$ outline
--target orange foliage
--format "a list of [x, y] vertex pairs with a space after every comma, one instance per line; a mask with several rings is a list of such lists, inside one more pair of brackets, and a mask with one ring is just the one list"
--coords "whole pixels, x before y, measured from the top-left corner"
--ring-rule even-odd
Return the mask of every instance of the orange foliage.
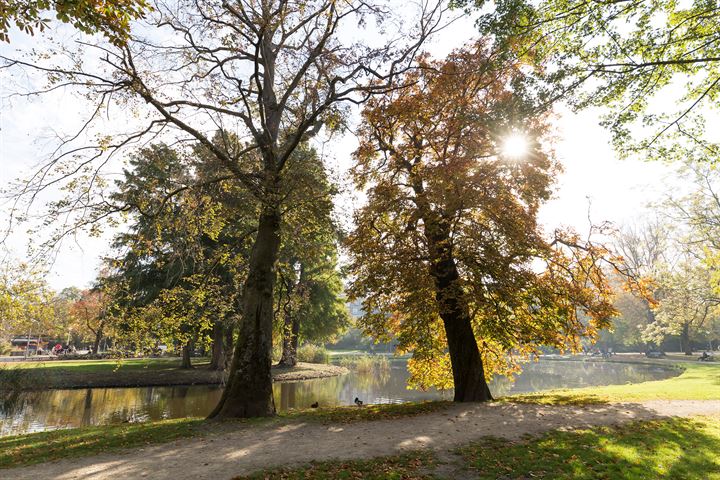
[[[538, 208], [551, 197], [553, 183], [561, 168], [552, 153], [547, 115], [537, 115], [523, 64], [509, 64], [480, 41], [454, 52], [443, 62], [424, 57], [419, 68], [405, 75], [404, 86], [370, 101], [364, 110], [354, 170], [356, 184], [367, 189], [368, 203], [355, 214], [356, 227], [347, 242], [353, 261], [351, 295], [364, 301], [365, 316], [360, 320], [366, 332], [380, 338], [397, 335], [400, 352], [413, 352], [411, 384], [423, 388], [452, 386], [444, 328], [438, 310], [436, 285], [430, 274], [433, 251], [449, 252], [460, 275], [462, 301], [468, 308], [488, 376], [518, 372], [518, 361], [536, 355], [542, 345], [577, 352], [582, 337], [594, 337], [616, 313], [611, 302], [611, 291], [602, 268], [603, 261], [613, 261], [609, 250], [582, 240], [570, 230], [558, 230], [548, 238], [537, 223]], [[504, 157], [500, 148], [504, 137], [521, 131], [528, 139], [528, 154], [522, 159]], [[444, 239], [427, 230], [429, 218], [446, 233]]]

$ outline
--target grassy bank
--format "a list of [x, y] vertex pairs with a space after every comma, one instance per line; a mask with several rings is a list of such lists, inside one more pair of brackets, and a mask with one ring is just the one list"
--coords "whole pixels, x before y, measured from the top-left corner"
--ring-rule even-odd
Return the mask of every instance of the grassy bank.
[[147, 359], [98, 360], [73, 360], [67, 361], [59, 360], [44, 362], [25, 362], [0, 364], [0, 383], [8, 376], [24, 376], [23, 389], [52, 389], [98, 387], [112, 387], [219, 383], [222, 379], [222, 374], [208, 369], [209, 362], [205, 359], [196, 359], [193, 369], [181, 369], [179, 358], [149, 358]]
[[[464, 477], [481, 479], [516, 478], [575, 479], [581, 480], [602, 479], [646, 480], [655, 479], [720, 480], [720, 416], [687, 419], [672, 419], [638, 422], [612, 427], [601, 427], [567, 432], [557, 431], [516, 441], [489, 438], [460, 448], [439, 459], [431, 451], [421, 451], [363, 461], [343, 461], [315, 462], [305, 466], [266, 470], [236, 480], [283, 479], [327, 479], [346, 478], [383, 479], [435, 479]], [[181, 438], [215, 435], [233, 430], [245, 425], [285, 421], [284, 416], [278, 418], [239, 422], [211, 423], [196, 419], [171, 420], [141, 424], [129, 424], [38, 433], [19, 437], [0, 438], [0, 468], [6, 468], [166, 442]], [[387, 418], [423, 413], [427, 410], [389, 405], [383, 415]], [[291, 414], [288, 418], [309, 420], [328, 419], [325, 415], [305, 417], [301, 414]], [[340, 413], [335, 412], [332, 421], [337, 420]]]
[[617, 385], [555, 390], [538, 393], [516, 395], [502, 398], [506, 401], [527, 401], [552, 404], [562, 403], [625, 402], [631, 402], [651, 400], [715, 400], [720, 399], [720, 364], [692, 362], [677, 362], [673, 364], [683, 370], [679, 375], [668, 379], [623, 385]]
[[14, 467], [73, 457], [85, 456], [153, 444], [166, 443], [177, 439], [220, 434], [229, 432], [252, 425], [296, 422], [347, 423], [382, 419], [386, 420], [423, 414], [441, 409], [447, 406], [448, 402], [427, 402], [399, 404], [371, 405], [363, 408], [351, 407], [339, 407], [324, 409], [284, 412], [275, 417], [222, 422], [211, 422], [196, 418], [178, 419], [139, 423], [86, 427], [35, 433], [0, 438], [0, 468]]
[[435, 456], [427, 451], [418, 451], [401, 455], [377, 458], [369, 460], [319, 462], [298, 468], [274, 469], [261, 472], [248, 476], [236, 477], [232, 480], [304, 480], [308, 479], [319, 480], [353, 479], [374, 480], [440, 480], [438, 476], [428, 474], [437, 464]]
[[6, 468], [33, 464], [48, 461], [102, 453], [126, 448], [139, 447], [147, 444], [168, 442], [178, 438], [194, 437], [210, 433], [207, 423], [199, 419], [175, 419], [165, 421], [131, 424], [97, 426], [35, 433], [20, 436], [0, 437], [0, 468]]
[[[624, 461], [629, 465], [645, 465], [653, 462], [667, 466], [667, 473], [682, 472], [685, 477], [664, 477], [664, 469], [655, 476], [636, 476], [614, 477], [611, 470], [598, 470], [598, 475], [587, 478], [715, 478], [720, 480], [720, 469], [715, 476], [695, 477], [692, 469], [686, 472], [676, 465], [676, 457], [684, 458], [683, 462], [698, 470], [719, 467], [706, 461], [706, 445], [720, 451], [720, 432], [717, 418], [692, 420], [679, 419], [615, 428], [566, 433], [558, 432], [517, 443], [495, 440], [469, 446], [455, 453], [463, 458], [458, 468], [488, 472], [501, 472], [509, 467], [530, 469], [540, 461], [523, 464], [513, 456], [522, 456], [525, 451], [537, 452], [537, 459], [548, 457], [542, 468], [553, 474], [532, 470], [532, 474], [513, 470], [512, 478], [586, 478], [569, 476], [563, 468], [588, 462], [592, 465]], [[370, 405], [363, 408], [341, 407], [284, 413], [274, 418], [240, 422], [210, 423], [197, 419], [183, 419], [155, 422], [89, 427], [0, 438], [0, 466], [4, 468], [172, 441], [178, 438], [217, 434], [240, 428], [244, 425], [270, 422], [315, 421], [330, 423], [343, 423], [381, 419], [390, 419], [427, 413], [444, 408], [448, 402], [428, 402], [387, 405]], [[685, 363], [681, 365], [684, 370], [679, 376], [664, 380], [629, 385], [598, 387], [505, 397], [503, 401], [554, 403], [576, 403], [668, 399], [689, 400], [720, 399], [720, 364]], [[308, 478], [350, 478], [358, 472], [368, 471], [364, 478], [395, 478], [386, 474], [389, 470], [400, 472], [403, 479], [426, 478], [427, 469], [434, 464], [425, 453], [383, 458], [378, 462], [333, 462], [313, 465], [304, 469], [276, 471], [251, 478], [300, 478], [308, 472], [317, 475]], [[123, 361], [119, 368], [129, 371], [174, 369], [178, 367], [167, 361]], [[113, 369], [116, 362], [92, 361], [68, 366], [86, 374], [94, 370], [106, 374], [108, 369]], [[488, 445], [495, 449], [495, 456], [482, 453]], [[41, 367], [46, 372], [61, 365], [52, 364]], [[504, 478], [500, 476], [480, 476], [476, 478]], [[634, 470], [628, 466], [625, 471], [629, 476]], [[677, 453], [689, 449], [686, 454]]]
[[702, 480], [720, 478], [720, 434], [719, 417], [698, 417], [693, 419], [676, 418], [664, 420], [639, 422], [613, 427], [604, 427], [567, 432], [557, 431], [538, 437], [515, 442], [493, 439], [464, 447], [458, 450], [466, 467], [477, 474], [479, 479], [497, 479], [509, 474], [513, 478], [542, 478], [564, 480], [625, 479], [631, 480], [652, 479], [669, 479]]
[[[223, 373], [209, 369], [209, 360], [200, 358], [194, 360], [192, 369], [180, 369], [180, 358], [149, 358], [147, 359], [94, 360], [0, 363], [0, 384], [11, 378], [15, 379], [14, 384], [21, 385], [23, 390], [101, 387], [125, 387], [220, 384], [223, 379]], [[346, 373], [346, 369], [328, 365], [299, 363], [296, 367], [288, 368], [273, 367], [273, 378], [277, 381], [293, 381], [339, 375]], [[16, 380], [20, 376], [22, 381]]]

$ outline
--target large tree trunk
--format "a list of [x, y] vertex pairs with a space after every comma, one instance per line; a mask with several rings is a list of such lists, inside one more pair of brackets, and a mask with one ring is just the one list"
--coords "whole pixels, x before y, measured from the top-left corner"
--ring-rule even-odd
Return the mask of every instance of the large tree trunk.
[[299, 318], [295, 315], [289, 312], [286, 312], [284, 320], [283, 333], [283, 342], [282, 355], [278, 365], [291, 367], [297, 365], [298, 333], [299, 335]]
[[95, 339], [92, 348], [92, 354], [98, 354], [99, 350], [99, 348], [103, 335], [103, 324], [101, 323], [95, 333]]
[[232, 320], [225, 325], [223, 343], [224, 341], [223, 369], [226, 371], [230, 368], [230, 366], [232, 359], [233, 344], [234, 338], [234, 334], [236, 323]]
[[461, 284], [458, 270], [453, 254], [452, 241], [448, 224], [441, 216], [434, 211], [426, 199], [422, 180], [409, 171], [420, 215], [423, 221], [430, 259], [429, 273], [434, 280], [437, 305], [445, 329], [453, 374], [455, 402], [465, 402], [488, 401], [493, 399], [484, 375], [484, 367], [472, 326], [469, 306]]
[[492, 396], [484, 376], [484, 368], [473, 330], [467, 303], [459, 281], [459, 276], [455, 262], [452, 258], [445, 258], [433, 263], [430, 268], [436, 287], [436, 297], [440, 315], [443, 321], [447, 339], [453, 373], [455, 402], [468, 402], [492, 400]]
[[[289, 284], [287, 290], [288, 300], [284, 308], [283, 342], [282, 349], [282, 353], [279, 365], [287, 366], [291, 367], [297, 365], [297, 357], [300, 320], [297, 312], [292, 309], [292, 300], [293, 294], [297, 297], [302, 297], [304, 292], [303, 283], [305, 275], [305, 271], [301, 263], [297, 281]], [[294, 259], [290, 264], [295, 265]]]
[[213, 326], [212, 345], [210, 368], [212, 370], [222, 371], [225, 367], [225, 350], [224, 346], [225, 332], [225, 324], [221, 321], [216, 321]]
[[189, 369], [193, 368], [191, 361], [191, 353], [192, 347], [190, 343], [187, 344], [182, 347], [182, 359], [180, 368], [185, 369]]
[[492, 396], [484, 376], [484, 367], [472, 326], [469, 307], [461, 285], [458, 269], [452, 253], [452, 245], [449, 233], [439, 220], [435, 219], [430, 215], [426, 215], [424, 219], [431, 259], [430, 274], [434, 280], [436, 291], [436, 299], [440, 316], [443, 321], [447, 339], [453, 374], [455, 402], [492, 401]]
[[275, 268], [280, 242], [280, 215], [277, 208], [266, 206], [259, 220], [257, 235], [250, 257], [248, 275], [243, 294], [243, 314], [226, 387], [218, 405], [208, 417], [213, 418], [237, 418], [275, 415], [275, 409], [272, 388], [271, 365], [273, 311], [273, 292], [276, 273]]
[[690, 340], [690, 329], [689, 324], [685, 323], [683, 326], [680, 339], [681, 341], [681, 347], [684, 354], [689, 356], [693, 354], [692, 347]]
[[274, 82], [276, 57], [274, 51], [272, 29], [268, 29], [262, 36], [263, 77], [262, 104], [265, 114], [263, 144], [261, 148], [265, 176], [263, 184], [263, 206], [258, 223], [257, 234], [249, 259], [248, 276], [244, 286], [242, 305], [243, 313], [225, 390], [218, 404], [208, 418], [242, 418], [274, 415], [276, 411], [273, 396], [271, 371], [272, 353], [272, 335], [274, 315], [274, 290], [276, 278], [276, 266], [280, 244], [280, 203], [281, 199], [279, 174], [283, 167], [278, 161], [277, 148], [283, 109], [278, 106]]

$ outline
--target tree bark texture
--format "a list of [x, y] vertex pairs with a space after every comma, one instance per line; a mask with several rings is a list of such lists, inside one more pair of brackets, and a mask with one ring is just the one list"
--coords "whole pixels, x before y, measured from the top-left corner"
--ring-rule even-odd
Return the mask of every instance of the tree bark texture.
[[272, 388], [271, 363], [273, 313], [273, 294], [276, 273], [275, 269], [280, 243], [280, 213], [276, 207], [266, 206], [259, 219], [257, 235], [250, 257], [248, 274], [243, 293], [243, 314], [226, 387], [218, 405], [209, 417], [214, 418], [240, 418], [275, 415], [275, 410]]
[[689, 356], [693, 354], [692, 346], [690, 340], [690, 329], [689, 324], [685, 323], [682, 328], [680, 340], [681, 340], [681, 344], [682, 350], [685, 355]]
[[283, 341], [282, 356], [278, 364], [291, 367], [297, 365], [298, 336], [299, 332], [299, 319], [297, 316], [290, 313], [285, 314], [283, 329]]
[[[471, 402], [492, 400], [492, 396], [484, 376], [484, 367], [472, 326], [469, 306], [461, 284], [458, 270], [453, 254], [449, 229], [440, 217], [431, 210], [430, 206], [420, 200], [421, 214], [425, 227], [425, 235], [428, 243], [430, 262], [429, 272], [434, 281], [436, 302], [445, 329], [453, 374], [455, 402]], [[422, 188], [419, 184], [415, 189], [422, 199]]]
[[287, 288], [287, 301], [284, 307], [284, 317], [282, 341], [282, 353], [279, 365], [290, 367], [297, 365], [297, 357], [298, 339], [300, 322], [297, 313], [293, 311], [292, 298], [293, 294], [299, 289], [300, 280], [298, 279], [297, 285], [293, 282], [289, 282]]
[[95, 333], [95, 339], [92, 348], [92, 354], [98, 354], [99, 350], [99, 347], [102, 340], [103, 334], [103, 324], [101, 323]]
[[182, 348], [182, 359], [180, 368], [185, 369], [189, 369], [193, 368], [191, 360], [191, 354], [192, 348], [191, 344], [185, 344]]
[[213, 325], [212, 346], [210, 368], [212, 370], [222, 371], [225, 367], [225, 348], [224, 344], [225, 330], [224, 322], [220, 321], [216, 321]]

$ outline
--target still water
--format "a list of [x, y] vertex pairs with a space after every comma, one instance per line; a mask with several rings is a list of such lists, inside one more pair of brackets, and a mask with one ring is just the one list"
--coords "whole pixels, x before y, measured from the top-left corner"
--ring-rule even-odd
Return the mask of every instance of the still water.
[[[103, 388], [68, 390], [57, 390], [24, 393], [10, 403], [0, 406], [0, 436], [71, 427], [186, 417], [199, 417], [207, 415], [217, 403], [221, 393], [220, 386], [175, 386], [171, 387]], [[391, 403], [452, 398], [451, 392], [407, 390], [406, 385], [407, 373], [405, 359], [391, 359], [389, 369], [376, 369], [374, 373], [353, 372], [339, 377], [275, 384], [274, 389], [276, 407], [280, 410], [307, 408], [316, 401], [322, 406], [351, 405], [356, 396], [366, 403]], [[632, 383], [666, 378], [676, 375], [678, 371], [649, 365], [596, 362], [562, 361], [541, 361], [527, 365], [513, 383], [501, 377], [493, 381], [490, 388], [495, 396], [560, 388]]]

